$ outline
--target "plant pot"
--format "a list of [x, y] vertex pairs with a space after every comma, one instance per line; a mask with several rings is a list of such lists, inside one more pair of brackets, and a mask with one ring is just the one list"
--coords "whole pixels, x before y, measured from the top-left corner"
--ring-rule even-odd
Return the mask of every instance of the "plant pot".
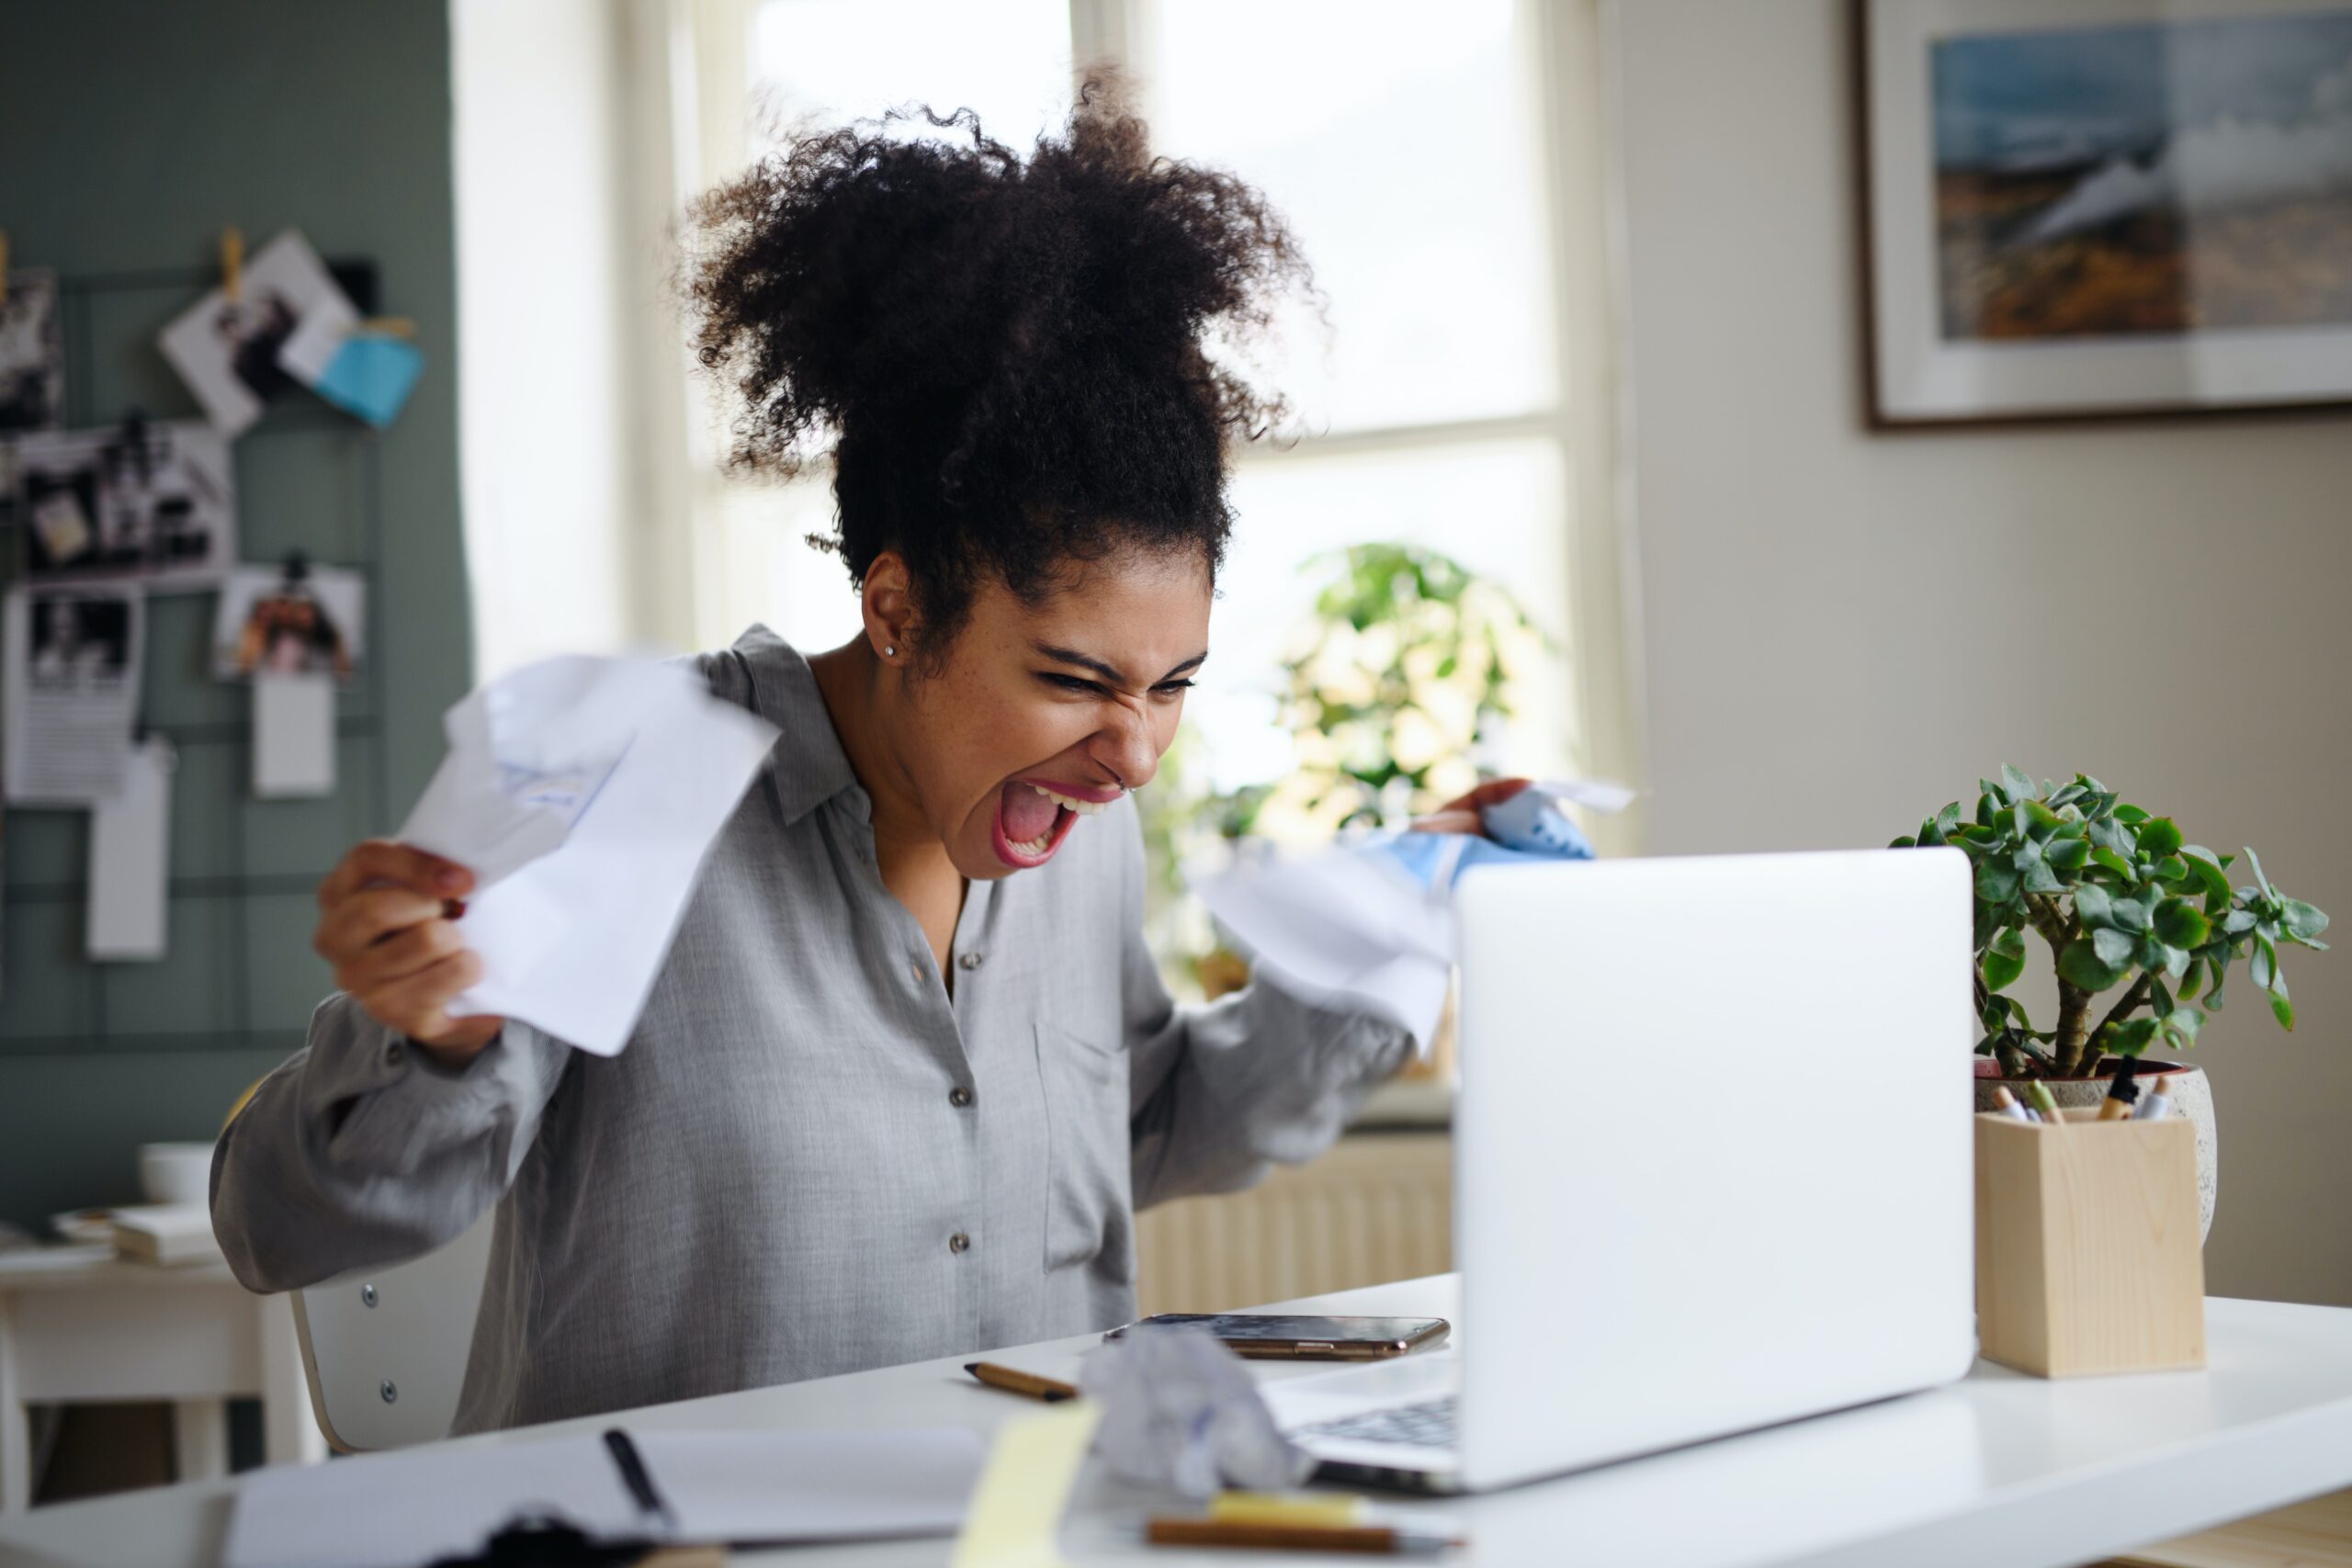
[[[2210, 1081], [2199, 1067], [2182, 1064], [2143, 1060], [2135, 1073], [2143, 1099], [2160, 1076], [2173, 1102], [2172, 1115], [2187, 1118], [2195, 1126], [2197, 1175], [2200, 1216], [2200, 1241], [2210, 1234], [2217, 1198], [2217, 1158], [2216, 1124]], [[2102, 1063], [2096, 1077], [2042, 1080], [2062, 1109], [2095, 1109], [2107, 1096], [2114, 1070], [2112, 1059]], [[1975, 1106], [1979, 1111], [1995, 1110], [1994, 1089], [2007, 1080], [1983, 1077], [1975, 1079]], [[2022, 1086], [2010, 1081], [2011, 1091], [2022, 1101]]]

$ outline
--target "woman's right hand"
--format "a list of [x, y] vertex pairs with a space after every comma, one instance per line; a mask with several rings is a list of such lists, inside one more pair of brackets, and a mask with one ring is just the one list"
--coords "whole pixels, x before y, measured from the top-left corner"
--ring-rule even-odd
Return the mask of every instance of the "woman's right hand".
[[321, 914], [312, 946], [332, 966], [336, 985], [379, 1021], [454, 1062], [469, 1060], [496, 1038], [504, 1021], [493, 1016], [450, 1017], [448, 1001], [482, 977], [481, 961], [466, 944], [454, 920], [455, 904], [474, 886], [471, 873], [454, 863], [390, 840], [370, 840], [352, 849], [322, 882], [317, 893]]

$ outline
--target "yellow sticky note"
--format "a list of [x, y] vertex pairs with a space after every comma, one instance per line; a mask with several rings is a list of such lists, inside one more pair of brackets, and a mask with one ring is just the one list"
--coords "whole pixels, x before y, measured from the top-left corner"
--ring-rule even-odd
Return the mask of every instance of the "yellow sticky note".
[[1102, 1413], [1096, 1402], [1081, 1400], [1057, 1404], [1041, 1413], [1007, 1421], [999, 1433], [972, 1496], [952, 1561], [955, 1568], [1063, 1568], [1056, 1534]]

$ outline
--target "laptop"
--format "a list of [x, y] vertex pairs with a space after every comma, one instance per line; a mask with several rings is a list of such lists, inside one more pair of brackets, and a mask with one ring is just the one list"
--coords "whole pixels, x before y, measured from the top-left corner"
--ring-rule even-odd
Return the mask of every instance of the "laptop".
[[1479, 867], [1456, 889], [1462, 1075], [1453, 1126], [1454, 1232], [1463, 1323], [1447, 1345], [1389, 1362], [1267, 1384], [1276, 1420], [1337, 1479], [1430, 1492], [1483, 1491], [1920, 1390], [1962, 1377], [1973, 1361], [1971, 866], [1959, 852], [1943, 848]]

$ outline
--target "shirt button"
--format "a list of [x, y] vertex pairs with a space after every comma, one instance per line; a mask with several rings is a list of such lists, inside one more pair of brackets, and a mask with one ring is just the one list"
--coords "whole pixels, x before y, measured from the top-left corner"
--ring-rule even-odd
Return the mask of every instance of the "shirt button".
[[910, 962], [910, 973], [915, 983], [919, 986], [925, 984], [928, 977], [925, 966], [920, 959]]
[[958, 962], [961, 967], [967, 971], [978, 970], [983, 961], [982, 954], [977, 952], [967, 952], [961, 955]]
[[960, 1085], [952, 1089], [948, 1097], [951, 1106], [959, 1109], [967, 1108], [972, 1104], [974, 1097], [969, 1089]]
[[958, 1231], [951, 1235], [948, 1241], [949, 1251], [954, 1254], [961, 1254], [967, 1251], [970, 1245], [969, 1236], [965, 1233]]
[[402, 1063], [405, 1054], [404, 1043], [395, 1039], [388, 1043], [384, 1052], [384, 1061], [387, 1066], [396, 1067]]

